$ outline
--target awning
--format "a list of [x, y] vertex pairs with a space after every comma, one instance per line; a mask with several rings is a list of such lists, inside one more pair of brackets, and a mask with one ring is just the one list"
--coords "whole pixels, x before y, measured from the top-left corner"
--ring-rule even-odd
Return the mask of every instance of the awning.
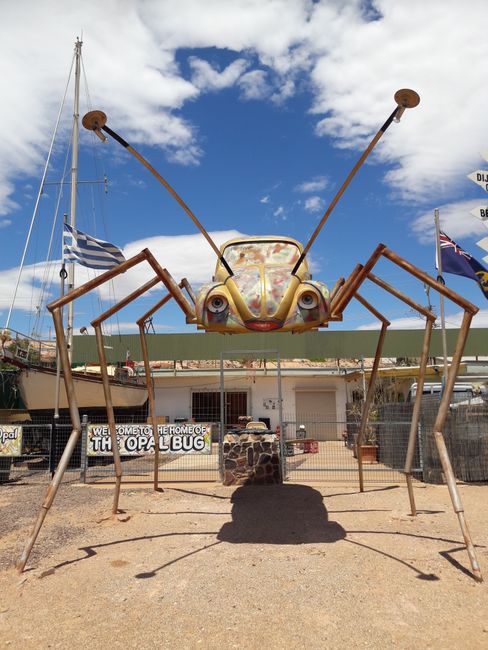
[[[377, 372], [377, 377], [408, 378], [418, 378], [420, 370], [420, 366], [409, 366], [407, 367], [397, 367], [379, 368]], [[426, 367], [425, 376], [430, 378], [435, 377], [440, 381], [444, 370], [443, 365], [430, 365]], [[358, 381], [362, 379], [363, 375], [363, 371], [354, 371], [345, 375], [346, 381]], [[466, 364], [460, 364], [458, 372], [458, 375], [465, 373], [467, 368]], [[369, 380], [371, 376], [371, 369], [364, 372], [365, 378]]]
[[20, 423], [28, 421], [31, 421], [31, 417], [29, 411], [21, 409], [17, 410], [13, 409], [0, 409], [0, 424], [11, 424]]

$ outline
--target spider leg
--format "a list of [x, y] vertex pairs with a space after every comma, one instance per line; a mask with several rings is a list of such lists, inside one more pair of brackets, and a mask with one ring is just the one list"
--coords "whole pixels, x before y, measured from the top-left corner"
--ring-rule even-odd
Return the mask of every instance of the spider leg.
[[[80, 435], [81, 431], [81, 423], [68, 350], [63, 324], [62, 310], [65, 305], [123, 273], [143, 261], [147, 261], [156, 273], [158, 280], [154, 279], [149, 284], [161, 281], [175, 299], [185, 314], [187, 322], [193, 322], [195, 318], [194, 308], [188, 301], [168, 271], [162, 268], [149, 250], [145, 249], [141, 252], [68, 293], [49, 304], [48, 308], [52, 313], [60, 362], [63, 374], [72, 425], [72, 431], [52, 479], [47, 489], [42, 505], [30, 536], [27, 541], [17, 566], [19, 572], [23, 571], [48, 511], [52, 504]], [[118, 449], [116, 444], [113, 448], [115, 464]], [[117, 488], [114, 504], [118, 502]], [[118, 480], [118, 488], [120, 488], [120, 480]], [[127, 299], [122, 303], [127, 304]]]
[[[343, 311], [361, 285], [371, 273], [372, 269], [380, 258], [384, 257], [451, 300], [464, 309], [464, 313], [456, 344], [434, 426], [433, 433], [454, 511], [457, 515], [459, 524], [462, 532], [474, 576], [477, 581], [482, 581], [482, 576], [469, 530], [467, 526], [462, 503], [457, 487], [455, 477], [445, 443], [443, 432], [455, 382], [473, 316], [477, 313], [478, 308], [468, 301], [389, 249], [383, 244], [379, 244], [364, 266], [356, 267], [349, 279], [337, 293], [331, 303], [331, 319], [341, 319]], [[427, 345], [430, 341], [430, 334], [426, 327], [423, 350], [427, 349]], [[411, 469], [411, 461], [407, 455], [406, 469]], [[409, 438], [410, 453], [413, 457], [413, 445], [410, 441], [412, 430]], [[425, 376], [425, 364], [422, 376], [422, 383]], [[427, 358], [427, 351], [422, 355]]]
[[[154, 440], [154, 449], [155, 453], [154, 462], [154, 480], [153, 482], [154, 490], [158, 490], [159, 472], [159, 444], [158, 425], [156, 420], [155, 399], [154, 383], [152, 379], [146, 333], [145, 324], [153, 315], [157, 311], [169, 301], [173, 296], [169, 292], [156, 304], [136, 321], [139, 329], [139, 335], [145, 371], [146, 383], [148, 393], [149, 409], [150, 418], [152, 423]], [[182, 280], [179, 285], [181, 287], [185, 286], [185, 280]]]
[[390, 285], [383, 280], [372, 273], [368, 273], [368, 279], [405, 303], [425, 317], [426, 321], [420, 361], [416, 395], [413, 409], [404, 470], [408, 491], [412, 516], [416, 516], [417, 512], [414, 495], [411, 470], [414, 456], [421, 408], [421, 403], [432, 330], [435, 320], [435, 315], [429, 310], [412, 300], [411, 298]]
[[361, 422], [357, 438], [357, 454], [360, 492], [364, 492], [364, 482], [362, 452], [362, 444], [365, 431], [368, 424], [370, 407], [374, 394], [376, 378], [382, 351], [383, 344], [387, 329], [391, 323], [368, 302], [360, 295], [356, 291], [355, 298], [377, 318], [381, 321], [382, 324], [379, 339], [377, 345], [373, 366], [369, 382], [367, 394], [363, 405]]

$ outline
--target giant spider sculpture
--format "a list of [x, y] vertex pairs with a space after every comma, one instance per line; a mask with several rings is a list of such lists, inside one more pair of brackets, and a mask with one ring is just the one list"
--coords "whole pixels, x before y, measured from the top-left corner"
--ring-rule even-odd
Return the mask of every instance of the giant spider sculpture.
[[[152, 279], [92, 322], [95, 330], [111, 436], [116, 478], [113, 513], [117, 513], [122, 473], [107, 366], [101, 331], [101, 322], [162, 281], [168, 293], [149, 311], [138, 320], [148, 393], [150, 415], [153, 423], [153, 436], [157, 435], [153, 388], [150, 381], [150, 369], [144, 326], [151, 315], [173, 297], [186, 316], [186, 322], [208, 332], [241, 333], [257, 331], [294, 332], [312, 331], [342, 319], [345, 308], [354, 297], [382, 323], [357, 440], [357, 449], [360, 491], [364, 490], [361, 444], [366, 430], [383, 343], [389, 321], [361, 296], [359, 291], [364, 282], [369, 280], [413, 308], [426, 318], [417, 389], [404, 468], [412, 513], [416, 514], [411, 471], [431, 334], [435, 315], [375, 275], [372, 270], [381, 258], [387, 259], [458, 305], [465, 311], [434, 427], [434, 436], [450, 495], [466, 545], [474, 577], [481, 582], [481, 574], [443, 436], [443, 430], [455, 381], [472, 318], [478, 308], [382, 244], [378, 245], [365, 264], [358, 264], [347, 279], [340, 278], [330, 292], [323, 283], [311, 279], [306, 258], [307, 253], [333, 209], [358, 170], [392, 122], [398, 122], [405, 109], [416, 107], [421, 99], [413, 90], [403, 89], [395, 93], [396, 106], [363, 153], [336, 194], [306, 245], [287, 237], [253, 237], [229, 241], [219, 249], [189, 207], [165, 179], [132, 147], [106, 124], [106, 115], [98, 110], [84, 115], [83, 125], [105, 142], [108, 135], [119, 143], [145, 166], [172, 195], [192, 220], [217, 255], [216, 271], [211, 283], [203, 286], [196, 295], [185, 278], [178, 284], [147, 249], [51, 303], [48, 308], [52, 312], [73, 429], [43, 503], [33, 530], [18, 564], [19, 571], [23, 570], [45, 517], [51, 505], [81, 431], [81, 425], [62, 320], [62, 308], [68, 303], [144, 261], [156, 272]], [[158, 445], [154, 439], [154, 488], [158, 486]]]

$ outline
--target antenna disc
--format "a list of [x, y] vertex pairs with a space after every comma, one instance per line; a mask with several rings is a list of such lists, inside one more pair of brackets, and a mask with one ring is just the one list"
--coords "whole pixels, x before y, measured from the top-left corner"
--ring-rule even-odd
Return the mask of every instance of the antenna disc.
[[398, 105], [399, 106], [405, 108], [413, 108], [417, 106], [420, 102], [420, 98], [418, 94], [414, 90], [408, 89], [400, 89], [395, 93], [394, 98]]
[[82, 119], [82, 123], [83, 127], [89, 130], [97, 130], [102, 129], [105, 125], [107, 121], [107, 117], [105, 113], [99, 110], [96, 110], [86, 113]]

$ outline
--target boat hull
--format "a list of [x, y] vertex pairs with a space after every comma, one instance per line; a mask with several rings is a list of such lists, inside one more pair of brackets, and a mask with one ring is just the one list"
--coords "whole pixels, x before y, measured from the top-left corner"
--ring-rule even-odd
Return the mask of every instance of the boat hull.
[[[20, 371], [18, 381], [22, 398], [27, 409], [32, 410], [55, 408], [56, 371], [48, 369], [38, 369], [28, 368]], [[73, 372], [73, 378], [78, 408], [86, 408], [105, 407], [106, 405], [101, 377], [83, 375]], [[117, 382], [110, 380], [112, 402], [114, 407], [136, 408], [142, 406], [147, 399], [147, 388], [142, 384]], [[63, 379], [61, 376], [60, 388], [59, 409], [69, 408]]]

